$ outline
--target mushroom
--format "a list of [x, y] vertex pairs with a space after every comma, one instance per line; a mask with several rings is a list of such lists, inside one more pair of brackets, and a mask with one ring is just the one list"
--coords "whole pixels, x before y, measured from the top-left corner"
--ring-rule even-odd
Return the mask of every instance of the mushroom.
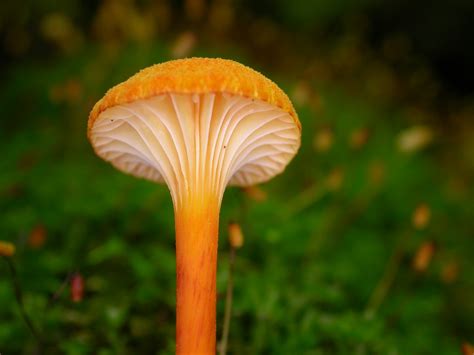
[[123, 172], [159, 183], [166, 183], [170, 191], [174, 207], [176, 235], [177, 302], [176, 309], [176, 354], [214, 354], [216, 350], [216, 276], [219, 210], [226, 185], [247, 186], [267, 181], [283, 171], [300, 146], [301, 126], [296, 113], [288, 97], [278, 86], [258, 72], [231, 60], [204, 58], [191, 58], [171, 61], [149, 67], [109, 90], [103, 98], [97, 102], [89, 116], [88, 137], [97, 155]]

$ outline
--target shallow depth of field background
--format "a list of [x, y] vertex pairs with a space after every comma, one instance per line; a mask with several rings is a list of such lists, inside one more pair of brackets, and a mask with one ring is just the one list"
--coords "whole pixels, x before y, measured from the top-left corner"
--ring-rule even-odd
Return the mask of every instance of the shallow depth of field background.
[[[12, 259], [24, 297], [24, 308], [40, 334], [43, 354], [172, 354], [174, 350], [175, 296], [174, 229], [171, 200], [167, 188], [124, 175], [95, 156], [86, 138], [87, 113], [108, 88], [147, 66], [178, 57], [205, 56], [230, 58], [247, 64], [276, 81], [293, 100], [303, 126], [302, 149], [283, 175], [257, 188], [242, 190], [231, 188], [225, 194], [221, 216], [218, 274], [218, 338], [221, 334], [229, 255], [227, 228], [229, 221], [241, 223], [246, 243], [236, 254], [234, 303], [229, 342], [229, 354], [458, 354], [474, 340], [474, 126], [472, 21], [474, 10], [472, 1], [395, 2], [361, 1], [140, 0], [66, 1], [3, 1], [0, 6], [0, 240], [12, 242], [18, 249]], [[0, 261], [0, 354], [38, 354], [38, 339], [33, 336], [20, 315], [7, 262]], [[72, 300], [70, 280], [84, 279], [84, 292]]]

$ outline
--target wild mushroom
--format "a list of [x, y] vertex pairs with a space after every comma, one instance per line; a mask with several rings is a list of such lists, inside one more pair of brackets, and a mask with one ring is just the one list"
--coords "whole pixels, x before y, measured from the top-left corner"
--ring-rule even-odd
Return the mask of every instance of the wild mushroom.
[[181, 354], [213, 354], [216, 350], [216, 271], [219, 213], [222, 198], [227, 185], [247, 186], [263, 182], [282, 172], [300, 146], [301, 127], [294, 109], [286, 94], [274, 83], [256, 71], [231, 60], [200, 58], [192, 58], [166, 62], [145, 69], [113, 88], [94, 106], [88, 120], [88, 137], [98, 155], [123, 172], [168, 185], [174, 205], [176, 236], [177, 295], [176, 353]]

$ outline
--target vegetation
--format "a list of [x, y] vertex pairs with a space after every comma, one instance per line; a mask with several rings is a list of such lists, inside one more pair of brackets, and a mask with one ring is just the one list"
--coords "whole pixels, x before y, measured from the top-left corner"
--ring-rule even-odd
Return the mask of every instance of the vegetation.
[[[240, 8], [204, 9], [203, 14], [222, 11], [205, 21], [186, 6], [185, 13], [194, 30], [185, 30], [186, 20], [175, 28], [170, 20], [179, 17], [176, 4], [105, 0], [97, 9], [87, 9], [75, 18], [76, 2], [70, 0], [59, 8], [31, 5], [25, 21], [5, 30], [3, 78], [0, 88], [0, 232], [0, 239], [17, 247], [14, 256], [3, 256], [0, 265], [0, 353], [5, 354], [119, 354], [174, 353], [175, 260], [173, 208], [167, 188], [121, 174], [94, 155], [86, 137], [87, 116], [94, 103], [107, 89], [146, 66], [180, 56], [225, 56], [256, 67], [283, 87], [293, 100], [303, 126], [303, 142], [300, 152], [284, 173], [261, 187], [243, 190], [233, 188], [226, 190], [221, 215], [218, 280], [218, 338], [222, 335], [230, 247], [227, 226], [233, 220], [241, 225], [245, 244], [236, 252], [233, 273], [234, 294], [227, 353], [231, 354], [459, 354], [462, 343], [474, 341], [474, 277], [472, 204], [473, 146], [472, 106], [467, 99], [438, 103], [445, 92], [426, 64], [406, 49], [404, 37], [391, 37], [380, 51], [369, 46], [360, 32], [349, 30], [325, 40], [317, 40], [318, 54], [308, 49], [309, 36], [295, 42], [286, 28], [254, 14], [247, 38], [258, 37], [251, 43], [236, 38]], [[269, 58], [268, 50], [278, 42], [283, 56]], [[93, 20], [83, 20], [86, 12]]]

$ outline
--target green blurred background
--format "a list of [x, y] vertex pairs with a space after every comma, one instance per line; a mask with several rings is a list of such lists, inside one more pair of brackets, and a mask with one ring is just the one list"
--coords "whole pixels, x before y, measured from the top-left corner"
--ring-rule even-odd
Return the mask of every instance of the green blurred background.
[[[229, 261], [228, 224], [231, 219], [241, 224], [246, 240], [236, 256], [234, 302], [228, 353], [233, 354], [459, 354], [474, 342], [474, 130], [472, 1], [332, 1], [168, 0], [38, 1], [3, 1], [0, 6], [0, 149], [0, 239], [16, 245], [15, 255], [0, 262], [0, 354], [172, 354], [174, 350], [175, 284], [174, 229], [171, 199], [166, 188], [121, 174], [95, 156], [86, 138], [87, 113], [108, 88], [147, 66], [177, 57], [216, 56], [233, 59], [255, 68], [276, 81], [292, 98], [303, 124], [303, 143], [299, 154], [283, 174], [268, 184], [247, 190], [228, 189], [223, 201], [219, 250], [218, 291], [218, 334], [220, 338]], [[19, 283], [25, 310], [39, 334], [35, 338], [22, 317], [12, 281]], [[18, 276], [13, 280], [8, 268], [13, 263]]]

